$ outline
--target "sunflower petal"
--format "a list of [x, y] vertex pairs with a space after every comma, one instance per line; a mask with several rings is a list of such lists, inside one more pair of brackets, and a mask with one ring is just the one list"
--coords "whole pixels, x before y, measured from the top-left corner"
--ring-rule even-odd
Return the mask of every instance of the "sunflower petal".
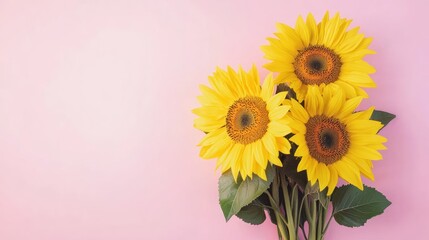
[[296, 23], [296, 27], [295, 28], [297, 32], [300, 36], [303, 44], [305, 47], [309, 45], [310, 41], [310, 34], [308, 29], [302, 17], [300, 15]]
[[330, 172], [327, 166], [323, 163], [318, 163], [316, 170], [316, 172], [318, 176], [319, 185], [319, 189], [321, 190], [325, 189], [328, 185], [330, 181]]
[[330, 178], [328, 186], [328, 190], [327, 195], [330, 196], [333, 192], [338, 182], [338, 175], [337, 171], [334, 166], [329, 165], [328, 167], [330, 172]]
[[337, 171], [339, 176], [348, 182], [355, 186], [361, 190], [363, 190], [363, 184], [360, 176], [358, 167], [353, 163], [348, 162], [340, 160], [332, 164], [335, 168]]

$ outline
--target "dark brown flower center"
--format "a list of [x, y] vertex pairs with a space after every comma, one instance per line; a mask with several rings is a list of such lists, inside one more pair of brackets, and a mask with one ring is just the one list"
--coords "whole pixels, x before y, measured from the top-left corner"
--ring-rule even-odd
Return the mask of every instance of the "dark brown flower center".
[[319, 85], [324, 83], [326, 84], [334, 82], [338, 79], [342, 65], [340, 57], [332, 50], [323, 46], [316, 45], [314, 46], [310, 46], [300, 51], [299, 52], [295, 59], [294, 66], [296, 76], [305, 84], [310, 85]]
[[256, 141], [262, 138], [267, 131], [268, 127], [269, 119], [268, 112], [266, 108], [266, 104], [261, 98], [257, 97], [246, 97], [238, 100], [233, 103], [230, 107], [227, 114], [226, 121], [226, 129], [229, 136], [236, 142], [243, 144], [248, 144]]
[[331, 164], [339, 160], [347, 153], [350, 146], [350, 140], [344, 124], [337, 119], [324, 116], [316, 116], [310, 118], [306, 124], [307, 131], [305, 135], [306, 142], [311, 156], [318, 161], [327, 164]]

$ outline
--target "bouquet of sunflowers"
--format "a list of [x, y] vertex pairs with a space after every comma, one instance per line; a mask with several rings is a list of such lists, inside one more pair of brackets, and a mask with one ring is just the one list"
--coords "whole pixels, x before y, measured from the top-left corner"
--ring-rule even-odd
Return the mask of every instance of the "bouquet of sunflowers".
[[[372, 161], [381, 160], [383, 156], [378, 152], [385, 149], [386, 138], [378, 132], [394, 118], [393, 114], [371, 108], [360, 111], [356, 110], [363, 99], [369, 97], [363, 88], [377, 87], [369, 75], [376, 70], [363, 59], [365, 55], [375, 53], [367, 47], [372, 41], [359, 32], [359, 28], [348, 29], [351, 22], [337, 14], [331, 18], [327, 12], [319, 24], [310, 13], [305, 20], [299, 16], [295, 28], [279, 23], [274, 37], [268, 38], [269, 44], [261, 47], [270, 62], [264, 66], [271, 72], [266, 76], [261, 87], [258, 72], [255, 66], [247, 71], [240, 67], [236, 70], [229, 67], [225, 70], [219, 68], [209, 77], [210, 87], [200, 85], [202, 95], [197, 98], [202, 106], [193, 110], [197, 117], [193, 126], [206, 133], [199, 145], [201, 159], [217, 159], [217, 167], [223, 172], [219, 179], [219, 199], [221, 208], [227, 221], [234, 215], [250, 224], [260, 224], [266, 220], [266, 214], [277, 227], [279, 239], [323, 240], [332, 219], [344, 226], [355, 227], [364, 225], [367, 220], [382, 213], [390, 204], [386, 197], [375, 189], [364, 185], [360, 175], [374, 181]], [[340, 178], [349, 184], [337, 187]]]

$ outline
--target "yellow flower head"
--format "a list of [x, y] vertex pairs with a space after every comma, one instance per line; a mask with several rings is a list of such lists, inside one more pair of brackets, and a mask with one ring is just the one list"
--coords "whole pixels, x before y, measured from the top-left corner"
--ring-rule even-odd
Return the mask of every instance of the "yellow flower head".
[[279, 156], [279, 151], [288, 154], [290, 150], [290, 142], [283, 137], [291, 132], [286, 117], [290, 107], [282, 104], [287, 93], [283, 92], [273, 95], [274, 87], [274, 81], [271, 75], [267, 76], [261, 89], [258, 73], [255, 66], [247, 73], [240, 67], [237, 72], [228, 66], [227, 72], [219, 68], [209, 79], [211, 87], [200, 85], [202, 95], [197, 98], [202, 106], [192, 111], [200, 117], [194, 120], [194, 127], [208, 133], [199, 144], [201, 147], [200, 156], [205, 159], [218, 158], [216, 167], [221, 167], [222, 173], [230, 169], [236, 181], [240, 173], [243, 180], [247, 177], [252, 178], [253, 173], [266, 180], [266, 175], [265, 171], [269, 162], [278, 166], [282, 166]]
[[311, 89], [304, 102], [304, 107], [295, 100], [285, 100], [286, 104], [291, 104], [291, 109], [288, 115], [291, 119], [290, 126], [294, 135], [290, 140], [298, 145], [295, 156], [301, 158], [297, 171], [306, 170], [309, 181], [313, 184], [318, 180], [320, 191], [328, 186], [328, 196], [332, 193], [340, 177], [362, 190], [363, 186], [360, 173], [374, 181], [372, 160], [380, 160], [383, 156], [377, 151], [385, 149], [384, 143], [387, 139], [377, 134], [382, 127], [381, 123], [370, 119], [374, 108], [359, 112], [354, 112], [363, 97], [356, 97], [346, 100], [342, 91], [330, 91], [326, 88], [323, 94], [317, 89]]
[[276, 38], [268, 38], [269, 45], [262, 47], [266, 58], [272, 61], [264, 66], [268, 69], [273, 72], [279, 73], [275, 83], [288, 83], [295, 92], [299, 101], [303, 100], [310, 88], [335, 88], [339, 86], [345, 93], [347, 98], [358, 96], [368, 97], [367, 93], [361, 87], [371, 88], [377, 86], [369, 76], [369, 74], [374, 73], [375, 69], [362, 59], [365, 55], [374, 53], [374, 51], [367, 49], [372, 40], [359, 33], [359, 27], [348, 30], [351, 20], [340, 18], [338, 13], [332, 18], [329, 17], [328, 11], [321, 22], [317, 24], [312, 14], [308, 15], [305, 22], [302, 17], [298, 18], [295, 28], [292, 28], [284, 24], [278, 23], [277, 26]]

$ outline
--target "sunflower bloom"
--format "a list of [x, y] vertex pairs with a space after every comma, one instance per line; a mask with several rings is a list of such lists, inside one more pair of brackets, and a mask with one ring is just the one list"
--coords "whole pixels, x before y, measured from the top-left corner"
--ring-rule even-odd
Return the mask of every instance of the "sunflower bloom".
[[199, 144], [201, 147], [200, 156], [205, 159], [217, 158], [217, 168], [221, 168], [222, 173], [230, 169], [236, 181], [239, 175], [244, 179], [248, 177], [252, 178], [254, 173], [266, 181], [266, 168], [269, 163], [278, 166], [282, 166], [279, 156], [279, 151], [286, 154], [290, 151], [290, 143], [284, 136], [291, 132], [286, 116], [291, 106], [281, 105], [287, 93], [283, 92], [273, 95], [274, 87], [274, 81], [271, 75], [267, 76], [261, 88], [258, 72], [254, 66], [248, 73], [240, 67], [237, 72], [228, 66], [227, 71], [218, 68], [213, 75], [209, 77], [211, 88], [200, 84], [201, 95], [198, 99], [202, 107], [193, 110], [193, 114], [200, 116], [193, 121], [196, 128], [208, 133]]
[[295, 28], [279, 23], [277, 25], [276, 38], [267, 38], [269, 45], [261, 47], [267, 59], [272, 61], [264, 66], [268, 69], [273, 72], [279, 73], [275, 83], [287, 83], [296, 93], [298, 100], [302, 102], [310, 88], [335, 88], [338, 86], [344, 91], [347, 98], [351, 98], [357, 96], [368, 97], [366, 92], [361, 88], [372, 88], [377, 86], [369, 75], [375, 72], [375, 69], [362, 59], [365, 55], [374, 53], [374, 51], [367, 49], [372, 40], [359, 33], [359, 27], [348, 30], [351, 20], [340, 18], [338, 13], [332, 18], [329, 17], [328, 11], [321, 22], [317, 24], [312, 14], [308, 15], [306, 21], [300, 16], [297, 21]]
[[292, 106], [288, 115], [291, 119], [290, 126], [294, 135], [290, 140], [298, 145], [295, 156], [302, 157], [296, 171], [306, 170], [309, 182], [314, 185], [318, 180], [320, 191], [328, 187], [328, 196], [332, 193], [340, 177], [362, 190], [363, 186], [360, 173], [369, 179], [374, 180], [372, 160], [382, 160], [382, 155], [377, 151], [386, 149], [383, 144], [387, 139], [377, 134], [382, 127], [381, 123], [370, 119], [374, 108], [359, 112], [354, 112], [363, 97], [356, 97], [346, 100], [341, 91], [332, 92], [324, 91], [323, 96], [318, 89], [312, 89], [305, 99], [303, 106], [295, 100], [284, 100]]

